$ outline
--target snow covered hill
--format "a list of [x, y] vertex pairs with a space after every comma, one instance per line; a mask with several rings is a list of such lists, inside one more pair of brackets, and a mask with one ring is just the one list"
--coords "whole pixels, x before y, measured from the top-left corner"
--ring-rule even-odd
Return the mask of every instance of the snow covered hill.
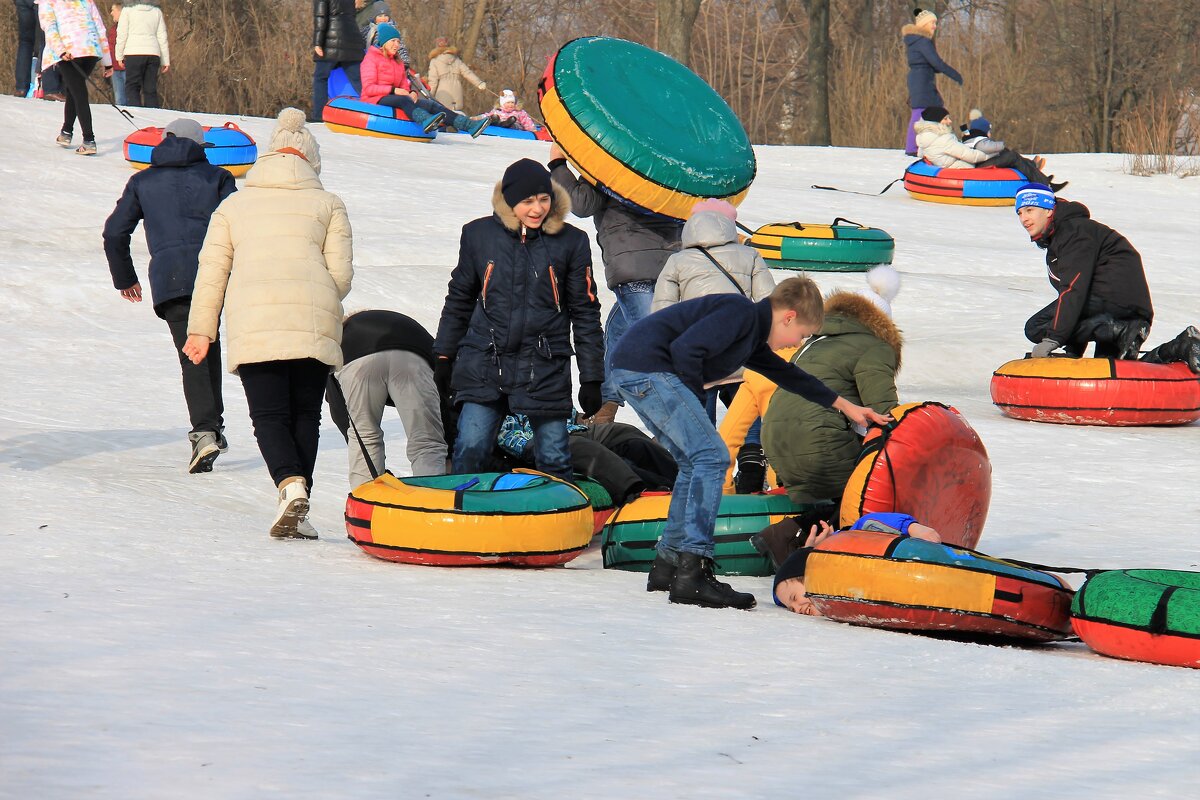
[[[1183, 797], [1200, 783], [1199, 672], [1104, 659], [1077, 643], [1020, 649], [961, 644], [798, 617], [771, 605], [769, 579], [732, 579], [760, 599], [753, 613], [676, 607], [644, 591], [644, 576], [603, 570], [596, 547], [563, 570], [423, 569], [373, 560], [344, 537], [345, 446], [331, 425], [324, 427], [313, 504], [320, 542], [273, 542], [266, 533], [274, 501], [235, 376], [225, 382], [230, 451], [209, 475], [187, 475], [187, 420], [170, 336], [148, 303], [130, 305], [111, 287], [99, 231], [131, 172], [119, 152], [129, 126], [110, 107], [94, 106], [101, 156], [90, 160], [54, 146], [62, 106], [0, 97], [0, 329], [5, 351], [0, 409], [0, 779], [1, 798], [670, 798]], [[988, 400], [991, 370], [1026, 351], [1022, 321], [1052, 298], [1040, 251], [1030, 245], [1010, 208], [967, 208], [914, 202], [897, 187], [879, 198], [811, 190], [812, 183], [876, 192], [908, 163], [899, 151], [760, 147], [758, 179], [740, 212], [743, 223], [853, 219], [893, 233], [904, 283], [894, 309], [907, 339], [900, 400], [939, 400], [959, 408], [982, 435], [995, 469], [993, 503], [980, 548], [997, 555], [1089, 567], [1200, 568], [1200, 425], [1165, 429], [1080, 428], [1009, 421]], [[392, 307], [434, 328], [463, 222], [490, 212], [491, 186], [518, 157], [545, 158], [545, 143], [447, 136], [430, 145], [336, 135], [319, 127], [326, 187], [344, 197], [354, 229], [356, 277], [346, 308]], [[1144, 257], [1157, 313], [1151, 343], [1200, 320], [1200, 180], [1125, 176], [1119, 155], [1051, 155], [1049, 171], [1072, 182], [1065, 194], [1129, 237]], [[404, 473], [402, 429], [389, 420], [391, 467]], [[861, 275], [821, 276], [821, 286], [858, 289]], [[272, 120], [236, 119], [261, 144]], [[173, 112], [137, 111], [140, 124], [166, 124]], [[145, 276], [145, 241], [138, 232], [134, 254]]]

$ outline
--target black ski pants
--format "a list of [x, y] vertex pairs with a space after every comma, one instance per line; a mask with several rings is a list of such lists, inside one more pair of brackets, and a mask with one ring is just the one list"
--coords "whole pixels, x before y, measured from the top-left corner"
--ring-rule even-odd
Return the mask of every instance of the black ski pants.
[[191, 432], [212, 432], [220, 434], [224, 427], [222, 386], [221, 347], [219, 338], [211, 344], [206, 359], [197, 366], [181, 352], [187, 338], [187, 328], [191, 302], [189, 297], [171, 300], [157, 307], [156, 311], [169, 327], [181, 368], [184, 395], [191, 423]]
[[239, 365], [238, 373], [244, 388], [255, 437], [274, 483], [278, 486], [286, 477], [303, 476], [311, 490], [318, 446], [322, 404], [330, 367], [314, 359], [296, 359]]
[[127, 55], [124, 61], [126, 76], [126, 103], [130, 106], [153, 108], [160, 107], [157, 85], [160, 68], [160, 57], [153, 55]]

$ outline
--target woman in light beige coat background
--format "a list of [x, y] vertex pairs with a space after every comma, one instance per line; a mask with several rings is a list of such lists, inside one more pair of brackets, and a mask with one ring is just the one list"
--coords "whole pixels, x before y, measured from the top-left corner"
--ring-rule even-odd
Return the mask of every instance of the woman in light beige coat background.
[[220, 314], [225, 313], [228, 366], [241, 378], [259, 447], [279, 491], [279, 504], [269, 533], [278, 538], [317, 538], [307, 517], [319, 436], [321, 405], [329, 371], [341, 367], [342, 299], [349, 293], [352, 277], [352, 233], [343, 200], [324, 189], [316, 172], [299, 149], [287, 147], [261, 156], [246, 177], [245, 188], [222, 203], [213, 214], [200, 256], [184, 353], [200, 364], [217, 334]]
[[160, 107], [157, 85], [159, 73], [166, 74], [170, 67], [170, 57], [168, 37], [164, 19], [158, 0], [136, 0], [125, 5], [117, 22], [116, 47], [113, 56], [118, 65], [126, 71], [126, 99], [130, 106]]
[[463, 111], [465, 102], [462, 79], [465, 79], [482, 91], [486, 89], [486, 83], [477, 76], [458, 55], [458, 49], [449, 45], [448, 40], [443, 37], [436, 40], [436, 47], [429, 53], [430, 61], [426, 76], [430, 90], [437, 101], [454, 110]]

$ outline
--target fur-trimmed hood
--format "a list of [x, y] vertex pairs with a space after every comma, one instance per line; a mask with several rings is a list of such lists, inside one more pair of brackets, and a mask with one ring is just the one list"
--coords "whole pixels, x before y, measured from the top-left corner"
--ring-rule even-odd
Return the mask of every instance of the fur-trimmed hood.
[[431, 61], [443, 54], [449, 54], [456, 57], [459, 55], [459, 49], [454, 46], [448, 46], [444, 47], [436, 47], [429, 52], [429, 60]]
[[[540, 227], [540, 231], [548, 235], [554, 235], [560, 233], [564, 228], [566, 216], [570, 213], [571, 205], [570, 195], [557, 183], [552, 180], [552, 202], [550, 211]], [[515, 234], [520, 230], [521, 224], [517, 218], [513, 209], [504, 199], [501, 189], [501, 180], [495, 184], [492, 200], [492, 205], [496, 216], [505, 228]]]
[[847, 322], [856, 322], [867, 329], [877, 338], [889, 345], [896, 353], [898, 370], [901, 364], [903, 340], [902, 334], [891, 319], [884, 312], [868, 299], [857, 293], [839, 290], [830, 294], [824, 304], [826, 319], [820, 334], [829, 335], [852, 332], [847, 326]]
[[933, 33], [926, 30], [912, 23], [908, 23], [903, 26], [901, 31], [902, 36], [915, 35], [922, 36], [929, 39], [933, 39]]

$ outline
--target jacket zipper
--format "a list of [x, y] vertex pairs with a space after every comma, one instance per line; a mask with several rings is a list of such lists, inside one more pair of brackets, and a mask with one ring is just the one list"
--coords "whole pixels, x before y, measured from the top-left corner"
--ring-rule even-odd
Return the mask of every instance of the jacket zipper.
[[481, 295], [481, 303], [484, 310], [486, 310], [486, 298], [489, 282], [495, 267], [494, 261], [489, 261], [486, 266]]
[[551, 286], [556, 310], [556, 312], [560, 313], [562, 312], [559, 291], [553, 265], [550, 265], [548, 271]]

